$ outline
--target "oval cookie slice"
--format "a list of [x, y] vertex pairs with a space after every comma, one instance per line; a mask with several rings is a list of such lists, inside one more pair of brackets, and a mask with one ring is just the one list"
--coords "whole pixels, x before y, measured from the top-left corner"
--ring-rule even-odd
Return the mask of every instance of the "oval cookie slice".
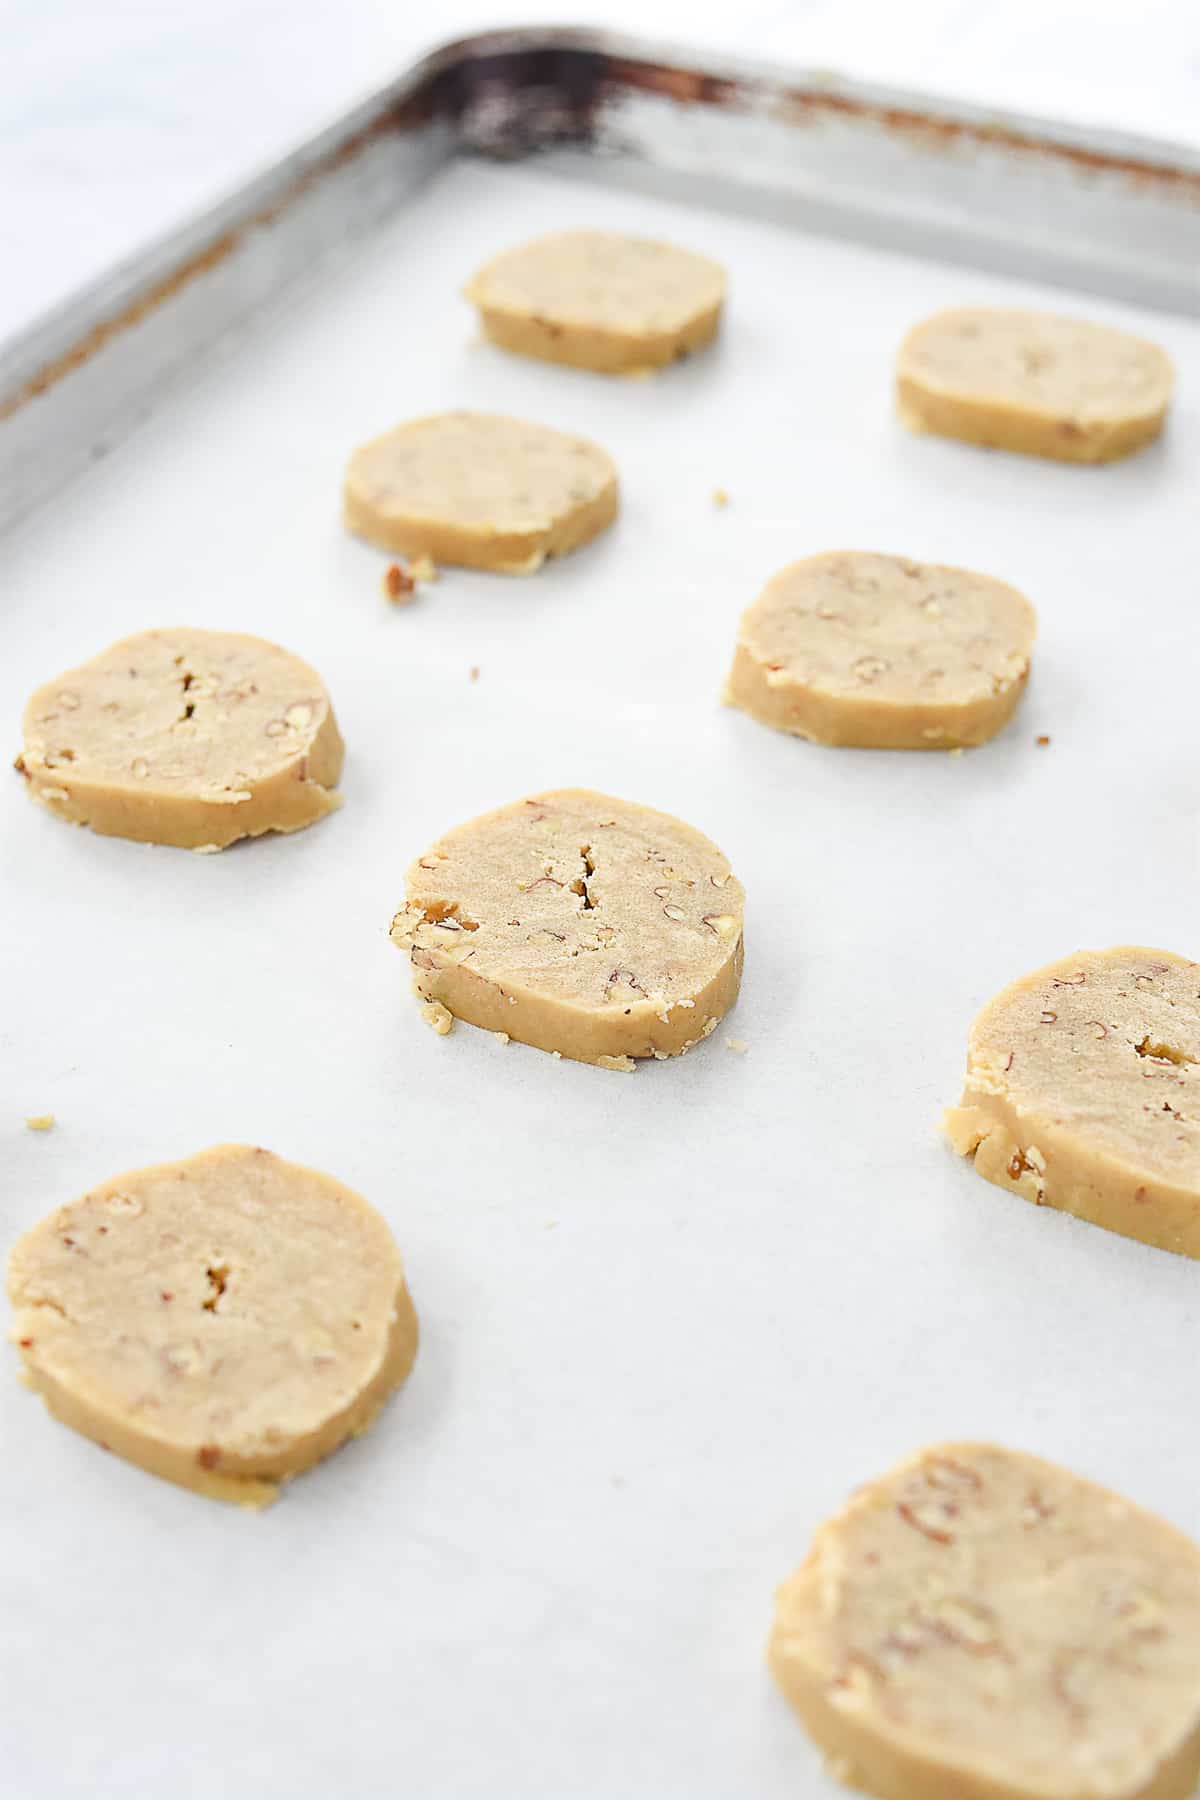
[[931, 750], [978, 744], [992, 737], [1010, 718], [1026, 685], [1036, 626], [1035, 610], [1019, 592], [995, 579], [965, 570], [865, 552], [830, 552], [792, 564], [775, 576], [743, 616], [725, 698], [767, 725], [826, 745]]
[[706, 257], [654, 240], [582, 229], [551, 234], [505, 252], [481, 268], [464, 291], [478, 309], [485, 336], [504, 349], [541, 359], [607, 373], [642, 371], [662, 366], [710, 342], [718, 330], [726, 289], [725, 269]]
[[962, 307], [939, 313], [915, 326], [902, 343], [895, 369], [900, 416], [913, 428], [985, 446], [1075, 463], [1104, 463], [1133, 453], [1160, 435], [1175, 378], [1170, 360], [1156, 345], [1111, 327], [1020, 309]]
[[1083, 951], [1034, 972], [1009, 986], [983, 1009], [970, 1030], [963, 1100], [944, 1117], [949, 1141], [988, 1179], [1041, 1205], [1049, 1205], [1138, 1240], [1192, 1256], [1200, 1256], [1200, 965], [1165, 951], [1121, 946], [1103, 951]]
[[533, 573], [547, 560], [586, 544], [614, 521], [619, 503], [615, 465], [596, 444], [538, 425], [486, 413], [451, 412], [407, 423], [358, 449], [351, 458], [345, 484], [345, 518], [349, 528], [387, 549], [448, 563], [513, 574]]
[[406, 1377], [415, 1355], [418, 1327], [394, 1241], [383, 1219], [364, 1200], [329, 1177], [249, 1146], [218, 1146], [183, 1161], [146, 1168], [109, 1180], [46, 1219], [23, 1237], [11, 1252], [8, 1281], [15, 1317], [12, 1329], [30, 1383], [58, 1419], [148, 1471], [212, 1497], [261, 1506], [276, 1497], [278, 1485], [368, 1428], [386, 1397]]
[[774, 1676], [827, 1758], [831, 1774], [886, 1800], [1184, 1800], [1200, 1772], [1200, 1548], [1172, 1526], [1060, 1467], [995, 1445], [966, 1443], [923, 1450], [857, 1491], [843, 1510], [820, 1528], [804, 1565], [779, 1591], [769, 1654]]
[[32, 695], [24, 714], [24, 747], [15, 764], [28, 783], [29, 793], [57, 816], [101, 834], [194, 849], [218, 850], [241, 838], [305, 827], [337, 808], [344, 749], [328, 694], [314, 670], [290, 652], [251, 636], [189, 629], [148, 631], [121, 641], [91, 660], [54, 678]]
[[447, 1030], [450, 1015], [567, 1058], [619, 1069], [633, 1069], [633, 1059], [677, 1055], [709, 1034], [737, 997], [742, 965], [743, 891], [719, 849], [697, 831], [664, 813], [586, 790], [567, 789], [519, 801], [448, 832], [407, 873], [407, 903], [392, 922], [391, 938], [411, 960], [416, 991]]

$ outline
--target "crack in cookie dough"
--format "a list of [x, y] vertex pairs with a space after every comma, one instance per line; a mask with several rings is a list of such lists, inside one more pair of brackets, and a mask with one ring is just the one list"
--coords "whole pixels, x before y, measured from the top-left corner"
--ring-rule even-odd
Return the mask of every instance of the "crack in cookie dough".
[[1068, 462], [1096, 464], [1126, 456], [1144, 447], [1162, 431], [1175, 377], [1171, 361], [1157, 345], [1114, 328], [1021, 309], [962, 307], [937, 314], [915, 326], [904, 340], [896, 362], [897, 403], [902, 417], [912, 428], [982, 445]]
[[24, 713], [24, 747], [15, 763], [32, 796], [60, 818], [99, 833], [195, 850], [218, 850], [241, 838], [302, 829], [336, 809], [344, 748], [328, 695], [315, 671], [289, 652], [255, 637], [190, 629], [148, 631], [118, 642], [90, 661], [57, 677], [33, 693]]
[[628, 1059], [677, 1055], [709, 1035], [736, 999], [741, 973], [743, 891], [718, 848], [691, 827], [660, 812], [585, 790], [558, 790], [522, 800], [451, 831], [414, 863], [407, 876], [407, 903], [392, 921], [391, 938], [412, 962], [418, 995], [464, 1020], [536, 1047], [603, 1067], [625, 1069]]
[[775, 576], [743, 616], [725, 698], [769, 726], [825, 745], [901, 749], [947, 749], [979, 744], [994, 736], [1012, 715], [1026, 686], [1037, 622], [1033, 606], [1016, 590], [990, 577], [960, 569], [867, 552], [828, 552], [790, 565]]
[[461, 411], [436, 415], [407, 423], [356, 450], [349, 461], [344, 490], [345, 522], [350, 529], [387, 549], [415, 557], [512, 574], [534, 573], [548, 557], [561, 556], [589, 542], [612, 523], [618, 511], [617, 470], [606, 453], [590, 441], [500, 415]]
[[501, 348], [530, 357], [606, 373], [636, 373], [659, 368], [710, 343], [719, 327], [727, 284], [724, 268], [708, 258], [661, 242], [614, 233], [584, 230], [554, 233], [506, 251], [479, 269], [464, 293], [477, 306], [485, 336]]
[[977, 1172], [996, 1184], [1143, 1242], [1195, 1257], [1200, 1256], [1200, 965], [1168, 952], [1133, 946], [1082, 952], [1034, 972], [1009, 986], [985, 1007], [971, 1027], [963, 1100], [945, 1115], [944, 1130], [956, 1150], [973, 1159]]
[[769, 1654], [774, 1677], [842, 1779], [883, 1800], [1184, 1800], [1200, 1772], [1200, 1548], [1171, 1525], [1060, 1467], [996, 1445], [964, 1443], [923, 1450], [858, 1490], [842, 1511], [819, 1528], [805, 1564], [780, 1588]]
[[59, 1420], [148, 1471], [212, 1497], [260, 1507], [277, 1497], [278, 1486], [369, 1427], [388, 1394], [405, 1379], [416, 1353], [417, 1324], [396, 1246], [384, 1221], [365, 1201], [326, 1176], [248, 1146], [219, 1146], [179, 1162], [141, 1169], [102, 1184], [45, 1219], [17, 1242], [9, 1259], [9, 1293], [15, 1313], [11, 1335], [20, 1350], [28, 1382]]

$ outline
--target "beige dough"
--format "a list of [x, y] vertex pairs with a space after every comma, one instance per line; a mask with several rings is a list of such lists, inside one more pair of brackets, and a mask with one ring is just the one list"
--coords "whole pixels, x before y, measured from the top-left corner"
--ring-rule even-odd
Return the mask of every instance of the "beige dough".
[[609, 373], [642, 371], [662, 366], [710, 342], [718, 330], [726, 289], [725, 270], [709, 258], [652, 240], [598, 231], [579, 230], [551, 234], [504, 252], [480, 269], [464, 292], [478, 309], [485, 336], [502, 348], [539, 359]]
[[88, 662], [60, 675], [35, 692], [24, 713], [24, 749], [15, 761], [31, 795], [59, 817], [102, 834], [192, 849], [220, 849], [243, 837], [300, 829], [336, 809], [344, 749], [328, 695], [315, 671], [291, 653], [254, 637], [192, 629], [147, 631], [119, 642]]
[[983, 1009], [971, 1027], [963, 1101], [945, 1115], [945, 1131], [958, 1152], [974, 1158], [976, 1170], [995, 1184], [1149, 1244], [1200, 1258], [1200, 965], [1168, 952], [1131, 946], [1081, 952], [1036, 971], [1007, 987]]
[[590, 541], [614, 521], [618, 508], [618, 477], [609, 456], [590, 441], [499, 415], [460, 411], [431, 416], [405, 424], [356, 450], [350, 460], [345, 485], [345, 519], [349, 528], [387, 549], [431, 560], [513, 574], [534, 573], [548, 557], [562, 555]]
[[108, 1180], [42, 1221], [15, 1244], [9, 1263], [9, 1293], [16, 1313], [11, 1335], [21, 1349], [28, 1380], [55, 1416], [93, 1440], [156, 1475], [215, 1498], [261, 1506], [275, 1499], [279, 1485], [368, 1428], [389, 1393], [406, 1377], [416, 1352], [417, 1324], [394, 1241], [384, 1221], [365, 1201], [330, 1178], [256, 1148], [229, 1145]]
[[769, 1654], [773, 1674], [839, 1777], [882, 1800], [1184, 1800], [1200, 1771], [1200, 1548], [1172, 1526], [1058, 1466], [992, 1444], [947, 1444], [918, 1453], [856, 1492], [841, 1512], [819, 1528], [806, 1562], [779, 1591]]
[[1068, 462], [1094, 464], [1115, 460], [1139, 450], [1161, 433], [1175, 375], [1169, 357], [1154, 344], [1110, 327], [1021, 309], [963, 307], [938, 313], [915, 326], [902, 343], [897, 360], [897, 401], [902, 418], [912, 427], [972, 443]]
[[979, 744], [996, 734], [1012, 715], [1026, 684], [1037, 622], [1033, 607], [1019, 592], [994, 579], [964, 570], [864, 552], [829, 552], [792, 564], [775, 576], [743, 616], [725, 698], [767, 725], [826, 745], [933, 750]]
[[521, 800], [446, 833], [407, 873], [407, 904], [392, 921], [392, 940], [411, 958], [417, 994], [469, 1022], [564, 1057], [612, 1068], [633, 1068], [632, 1059], [676, 1055], [708, 1035], [736, 1000], [742, 968], [743, 891], [717, 846], [689, 826], [663, 813], [587, 790], [567, 789]]

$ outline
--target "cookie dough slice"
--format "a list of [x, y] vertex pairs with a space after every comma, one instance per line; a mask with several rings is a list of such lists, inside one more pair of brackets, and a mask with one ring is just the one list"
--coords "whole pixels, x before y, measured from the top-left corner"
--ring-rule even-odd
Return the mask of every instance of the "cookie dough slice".
[[1175, 376], [1170, 359], [1157, 345], [1112, 327], [1021, 309], [962, 307], [938, 313], [915, 326], [903, 341], [896, 362], [896, 392], [901, 416], [910, 427], [972, 443], [1066, 462], [1094, 464], [1115, 460], [1141, 449], [1161, 433]]
[[1131, 946], [1081, 952], [1038, 970], [1005, 988], [979, 1015], [970, 1029], [965, 1087], [960, 1105], [945, 1115], [945, 1130], [952, 1144], [985, 1178], [1040, 1205], [1052, 1206], [1140, 1241], [1200, 1258], [1200, 965], [1169, 952]]
[[586, 790], [565, 788], [516, 802], [448, 832], [407, 873], [407, 903], [392, 922], [391, 938], [410, 960], [420, 999], [466, 1021], [563, 1057], [617, 1069], [633, 1069], [633, 1059], [677, 1055], [709, 1035], [737, 998], [742, 966], [743, 891], [717, 847], [691, 827], [661, 812]]
[[1036, 625], [1035, 610], [1019, 592], [995, 579], [965, 570], [865, 552], [830, 552], [794, 563], [777, 574], [743, 616], [725, 698], [767, 725], [826, 745], [908, 749], [940, 749], [979, 744], [994, 736], [1013, 714], [1027, 682]]
[[718, 331], [726, 290], [726, 271], [709, 258], [650, 239], [591, 230], [555, 232], [502, 253], [479, 270], [464, 292], [478, 309], [483, 331], [492, 342], [509, 351], [544, 360], [607, 373], [638, 372], [660, 367], [709, 343]]
[[324, 1175], [258, 1149], [229, 1145], [111, 1179], [48, 1217], [19, 1240], [9, 1258], [9, 1291], [15, 1314], [11, 1335], [20, 1349], [29, 1383], [59, 1420], [150, 1472], [211, 1497], [261, 1506], [276, 1498], [278, 1486], [369, 1427], [387, 1396], [407, 1376], [417, 1349], [417, 1323], [396, 1246], [384, 1220], [360, 1197]]
[[777, 1681], [840, 1779], [884, 1800], [1184, 1800], [1200, 1772], [1200, 1547], [1166, 1523], [1060, 1467], [995, 1445], [966, 1443], [923, 1450], [859, 1490], [840, 1513], [820, 1527], [805, 1564], [780, 1590], [768, 1658]]
[[254, 637], [188, 628], [150, 631], [122, 640], [88, 662], [57, 676], [34, 693], [24, 713], [24, 747], [15, 764], [33, 797], [59, 817], [106, 835], [193, 849], [218, 850], [241, 838], [300, 829], [334, 811], [345, 751], [328, 694], [314, 670], [290, 652]]
[[388, 550], [447, 563], [512, 574], [534, 573], [548, 557], [560, 556], [589, 542], [612, 523], [618, 511], [617, 470], [606, 453], [588, 440], [499, 415], [460, 411], [426, 417], [403, 425], [356, 450], [350, 460], [343, 494], [347, 527]]

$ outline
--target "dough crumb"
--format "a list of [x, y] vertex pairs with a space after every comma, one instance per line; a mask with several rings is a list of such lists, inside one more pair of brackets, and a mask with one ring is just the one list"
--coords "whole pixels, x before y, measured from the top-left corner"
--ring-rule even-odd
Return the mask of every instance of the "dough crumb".
[[398, 564], [393, 563], [386, 569], [383, 579], [383, 588], [385, 595], [393, 604], [402, 605], [410, 604], [416, 597], [416, 583], [411, 573], [407, 572]]
[[193, 853], [202, 855], [219, 854], [223, 846], [214, 843], [198, 845], [192, 847]]
[[597, 1066], [617, 1072], [634, 1072], [637, 1067], [634, 1059], [626, 1055], [615, 1056], [607, 1055], [602, 1055], [597, 1058]]
[[1048, 747], [1051, 741], [1049, 736], [1044, 734], [1036, 737], [1035, 743], [1039, 747]]
[[731, 1038], [726, 1040], [726, 1047], [731, 1051], [738, 1054], [742, 1054], [746, 1053], [749, 1047], [745, 1040]]
[[712, 501], [714, 506], [719, 509], [724, 509], [730, 504], [730, 495], [723, 487], [715, 487], [712, 493]]
[[964, 753], [964, 746], [955, 746], [948, 751], [949, 756], [957, 758], [961, 758]]
[[427, 583], [436, 583], [440, 578], [440, 571], [429, 554], [420, 554], [410, 561], [409, 573], [417, 581]]
[[57, 1119], [53, 1113], [46, 1113], [27, 1117], [25, 1121], [27, 1129], [36, 1132], [45, 1132], [54, 1128]]
[[425, 1001], [421, 1008], [421, 1014], [424, 1021], [436, 1035], [443, 1036], [448, 1035], [453, 1027], [453, 1015], [440, 1001]]
[[511, 1041], [510, 1035], [502, 1031], [498, 1031], [491, 1034], [501, 1045], [508, 1045]]

